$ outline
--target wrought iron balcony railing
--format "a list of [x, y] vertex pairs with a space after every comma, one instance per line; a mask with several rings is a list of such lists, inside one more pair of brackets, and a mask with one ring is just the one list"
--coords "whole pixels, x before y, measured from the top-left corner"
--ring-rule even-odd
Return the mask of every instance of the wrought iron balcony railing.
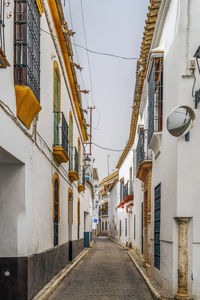
[[133, 196], [133, 181], [127, 181], [127, 182], [123, 187], [123, 199], [128, 196]]
[[53, 146], [56, 147], [62, 147], [65, 151], [68, 157], [68, 150], [69, 146], [68, 139], [68, 125], [63, 113], [61, 112], [54, 112], [54, 142]]
[[146, 129], [141, 131], [139, 136], [138, 143], [136, 151], [136, 158], [137, 166], [136, 164], [137, 170], [138, 170], [141, 163], [145, 161], [151, 161], [152, 159], [152, 152], [148, 147], [148, 129]]
[[71, 171], [75, 171], [77, 174], [78, 176], [79, 172], [79, 165], [78, 152], [76, 147], [70, 147], [70, 154], [69, 161], [70, 159], [69, 166], [69, 170]]

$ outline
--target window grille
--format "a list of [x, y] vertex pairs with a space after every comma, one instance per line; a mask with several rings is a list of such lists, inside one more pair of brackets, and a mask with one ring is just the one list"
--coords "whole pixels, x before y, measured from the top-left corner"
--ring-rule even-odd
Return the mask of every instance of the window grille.
[[149, 144], [153, 133], [153, 132], [157, 132], [162, 131], [163, 113], [163, 58], [156, 58], [153, 63], [150, 75], [149, 82], [149, 127], [148, 142]]
[[58, 231], [59, 215], [59, 205], [58, 192], [59, 194], [58, 189], [58, 181], [59, 180], [55, 179], [54, 186], [54, 247], [58, 245]]
[[121, 221], [120, 219], [119, 226], [119, 234], [121, 238]]
[[105, 229], [107, 232], [107, 221], [105, 221]]
[[32, 90], [38, 101], [40, 101], [40, 14], [35, 0], [15, 0], [14, 23], [14, 80], [16, 85], [21, 85], [28, 86]]
[[161, 203], [161, 184], [159, 184], [155, 189], [155, 199], [154, 206], [155, 204], [154, 211], [154, 266], [160, 269], [160, 221], [161, 211], [160, 207]]
[[5, 36], [4, 31], [5, 25], [4, 21], [5, 13], [5, 0], [0, 0], [0, 49], [4, 51], [2, 52], [5, 52]]

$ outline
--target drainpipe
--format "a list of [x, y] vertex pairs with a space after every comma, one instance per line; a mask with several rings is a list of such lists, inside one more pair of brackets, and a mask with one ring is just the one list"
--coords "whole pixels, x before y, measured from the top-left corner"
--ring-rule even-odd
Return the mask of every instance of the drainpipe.
[[189, 300], [190, 298], [188, 292], [188, 226], [189, 218], [183, 217], [179, 217], [176, 219], [178, 223], [178, 288], [177, 292], [175, 296], [175, 299], [180, 300]]

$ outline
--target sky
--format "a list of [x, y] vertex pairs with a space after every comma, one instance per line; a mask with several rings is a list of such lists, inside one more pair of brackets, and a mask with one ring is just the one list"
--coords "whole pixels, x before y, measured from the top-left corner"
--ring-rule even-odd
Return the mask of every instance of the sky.
[[[74, 54], [74, 61], [83, 67], [82, 73], [77, 69], [77, 75], [81, 89], [85, 89], [91, 92], [87, 95], [83, 95], [83, 107], [94, 106], [97, 108], [93, 111], [93, 142], [99, 146], [116, 150], [123, 150], [128, 140], [132, 110], [133, 97], [134, 91], [136, 64], [136, 60], [132, 59], [121, 59], [109, 56], [95, 54], [78, 47], [80, 45], [94, 51], [107, 53], [130, 58], [138, 58], [144, 29], [149, 0], [63, 0], [65, 3], [64, 9], [66, 20], [70, 29], [76, 32], [71, 41], [77, 46], [73, 46]], [[100, 180], [114, 171], [117, 163], [122, 152], [110, 151], [104, 150], [93, 144], [92, 150], [95, 160], [94, 165], [98, 170]], [[86, 116], [89, 122], [89, 114]]]

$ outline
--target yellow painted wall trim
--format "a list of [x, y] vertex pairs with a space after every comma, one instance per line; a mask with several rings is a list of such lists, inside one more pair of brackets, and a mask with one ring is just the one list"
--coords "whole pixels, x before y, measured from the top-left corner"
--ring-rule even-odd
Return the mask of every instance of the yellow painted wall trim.
[[36, 3], [38, 7], [38, 9], [40, 13], [41, 16], [43, 12], [44, 12], [42, 0], [36, 0]]
[[63, 57], [66, 70], [71, 89], [72, 94], [75, 107], [79, 122], [84, 141], [87, 141], [87, 134], [86, 134], [80, 109], [78, 99], [77, 97], [75, 84], [71, 68], [70, 61], [67, 51], [65, 38], [62, 29], [62, 24], [61, 24], [59, 15], [56, 3], [56, 1], [50, 0], [48, 0], [48, 4], [50, 9], [53, 20], [57, 34], [59, 42]]
[[39, 113], [42, 108], [32, 91], [29, 87], [25, 86], [15, 85], [16, 103], [16, 110], [17, 116], [25, 126], [29, 129], [33, 120], [38, 113]]

